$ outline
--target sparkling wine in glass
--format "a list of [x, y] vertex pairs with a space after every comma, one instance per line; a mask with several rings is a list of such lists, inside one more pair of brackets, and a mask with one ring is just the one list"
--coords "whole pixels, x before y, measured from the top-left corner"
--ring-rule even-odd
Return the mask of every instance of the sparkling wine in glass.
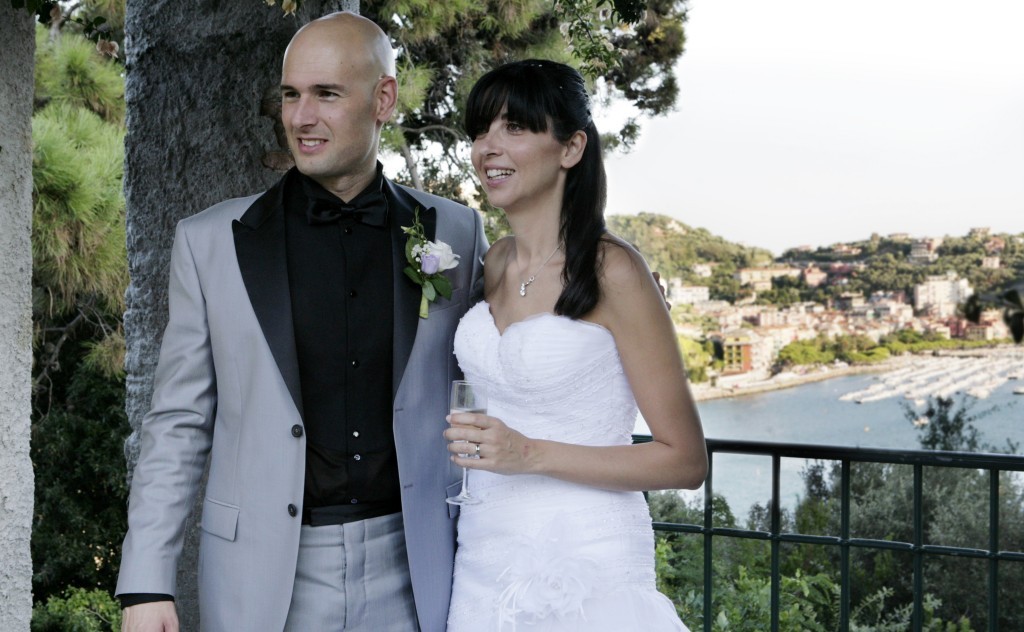
[[[451, 413], [468, 412], [486, 414], [487, 410], [487, 401], [486, 390], [483, 385], [462, 380], [453, 381], [451, 389], [450, 408]], [[449, 504], [460, 505], [475, 504], [480, 502], [478, 498], [471, 495], [468, 483], [468, 469], [463, 467], [461, 492], [456, 496], [445, 499]]]

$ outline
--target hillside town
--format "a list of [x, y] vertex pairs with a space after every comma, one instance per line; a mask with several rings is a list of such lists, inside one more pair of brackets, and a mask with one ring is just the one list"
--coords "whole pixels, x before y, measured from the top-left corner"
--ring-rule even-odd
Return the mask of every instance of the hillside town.
[[[968, 321], [958, 309], [975, 291], [968, 280], [954, 271], [928, 275], [910, 291], [877, 291], [867, 294], [842, 290], [866, 264], [857, 260], [860, 250], [843, 243], [830, 248], [844, 259], [825, 264], [811, 258], [738, 269], [732, 274], [745, 296], [737, 301], [713, 300], [709, 286], [687, 281], [678, 276], [666, 279], [666, 296], [673, 306], [680, 337], [712, 343], [719, 361], [703, 388], [738, 389], [767, 385], [775, 375], [774, 386], [808, 373], [844, 372], [848, 365], [837, 361], [830, 367], [800, 368], [786, 370], [780, 376], [779, 352], [794, 342], [850, 336], [865, 337], [877, 343], [887, 336], [908, 330], [936, 339], [998, 342], [1010, 338], [1000, 310], [984, 311], [979, 323]], [[831, 290], [825, 302], [803, 301], [781, 306], [756, 301], [758, 296], [786, 283]], [[943, 239], [930, 237], [915, 239], [903, 234], [889, 235], [887, 239], [910, 241], [908, 261], [916, 265], [934, 264]], [[1002, 265], [1000, 256], [1006, 244], [1003, 238], [993, 237], [985, 242], [985, 254], [977, 265], [996, 270]], [[689, 279], [712, 279], [715, 263], [697, 263], [691, 267]], [[972, 229], [972, 237], [987, 236], [988, 228]]]

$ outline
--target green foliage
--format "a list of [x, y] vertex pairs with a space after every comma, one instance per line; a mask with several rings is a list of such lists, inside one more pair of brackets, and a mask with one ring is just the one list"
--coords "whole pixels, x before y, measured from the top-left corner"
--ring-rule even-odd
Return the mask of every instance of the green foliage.
[[[658, 0], [644, 3], [637, 0], [506, 0], [435, 2], [428, 0], [379, 0], [361, 3], [360, 12], [386, 29], [399, 51], [399, 92], [402, 96], [392, 128], [385, 132], [383, 148], [405, 158], [405, 170], [398, 178], [433, 193], [458, 199], [483, 200], [479, 186], [472, 196], [463, 191], [464, 184], [474, 180], [468, 159], [469, 140], [462, 129], [463, 108], [470, 89], [484, 72], [513, 59], [540, 57], [577, 65], [591, 81], [601, 101], [627, 101], [642, 115], [661, 115], [670, 109], [678, 94], [673, 66], [683, 51], [685, 4], [678, 0]], [[616, 144], [630, 145], [640, 130], [634, 117], [615, 133]], [[643, 13], [642, 23], [623, 24], [622, 16], [635, 17]], [[494, 237], [502, 236], [504, 229], [497, 221], [490, 222]]]
[[[711, 299], [735, 301], [740, 295], [739, 283], [732, 277], [738, 269], [771, 262], [771, 253], [766, 250], [747, 247], [727, 241], [702, 228], [693, 228], [673, 218], [661, 214], [640, 213], [636, 215], [612, 215], [607, 218], [609, 230], [636, 246], [644, 255], [652, 269], [657, 271], [665, 278], [682, 278], [685, 283], [709, 286]], [[692, 269], [697, 263], [712, 263], [714, 267], [711, 279], [700, 278]]]
[[[125, 522], [126, 489], [122, 443], [128, 428], [124, 407], [122, 311], [127, 277], [123, 201], [121, 190], [123, 155], [123, 110], [118, 110], [123, 90], [120, 76], [115, 72], [116, 85], [109, 81], [89, 81], [82, 78], [109, 76], [110, 66], [80, 36], [65, 31], [53, 45], [46, 41], [36, 49], [38, 76], [37, 110], [33, 118], [33, 300], [34, 350], [31, 454], [35, 475], [35, 506], [31, 547], [34, 568], [33, 591], [38, 604], [34, 629], [92, 629], [99, 619], [82, 618], [81, 611], [98, 611], [92, 602], [114, 589]], [[67, 587], [82, 587], [82, 591], [59, 597]]]
[[121, 625], [121, 609], [109, 593], [97, 589], [89, 590], [78, 588], [69, 588], [60, 596], [52, 596], [46, 600], [44, 604], [37, 604], [33, 609], [30, 632], [119, 632]]
[[833, 340], [820, 336], [812, 340], [792, 342], [780, 350], [778, 358], [779, 365], [784, 366], [827, 364], [837, 360], [858, 365], [879, 363], [888, 359], [892, 356], [908, 352], [917, 353], [942, 349], [966, 349], [992, 346], [993, 342], [981, 340], [975, 341], [945, 339], [933, 334], [922, 335], [912, 330], [901, 330], [893, 334], [882, 337], [878, 344], [865, 336], [838, 336]]
[[123, 223], [124, 205], [121, 189], [123, 166], [123, 130], [86, 109], [62, 103], [54, 103], [37, 112], [33, 119], [34, 150], [33, 155], [33, 242], [34, 285], [42, 291], [37, 298], [45, 303], [38, 307], [52, 316], [71, 313], [81, 298], [90, 295], [111, 312], [120, 311], [123, 305], [123, 293], [127, 280], [125, 236]]
[[803, 341], [796, 341], [785, 346], [779, 352], [778, 360], [783, 366], [794, 365], [810, 365], [831, 363], [836, 359], [836, 355], [827, 339], [820, 337], [813, 340]]
[[959, 406], [954, 406], [954, 398], [941, 397], [929, 398], [924, 412], [920, 414], [909, 405], [903, 404], [904, 415], [907, 420], [913, 422], [921, 418], [927, 419], [928, 423], [920, 428], [920, 442], [923, 449], [950, 451], [955, 450], [978, 451], [981, 444], [978, 430], [972, 423], [987, 412], [980, 415], [971, 415], [970, 406], [964, 399]]
[[47, 415], [36, 415], [32, 429], [31, 455], [35, 473], [35, 509], [31, 546], [34, 565], [34, 591], [38, 599], [56, 594], [69, 585], [113, 590], [116, 582], [121, 543], [126, 527], [127, 488], [124, 468], [123, 445], [128, 424], [124, 408], [124, 381], [113, 380], [76, 361], [82, 351], [69, 347], [62, 357], [68, 368], [56, 375], [47, 395], [51, 398]]
[[41, 26], [36, 27], [35, 100], [37, 104], [53, 103], [91, 111], [109, 123], [119, 124], [123, 122], [125, 113], [123, 68], [114, 62], [102, 57], [91, 42], [73, 33], [66, 33], [56, 40], [51, 39], [48, 31]]
[[708, 370], [714, 358], [703, 343], [681, 336], [677, 339], [682, 353], [688, 379], [692, 383], [701, 383], [708, 381]]

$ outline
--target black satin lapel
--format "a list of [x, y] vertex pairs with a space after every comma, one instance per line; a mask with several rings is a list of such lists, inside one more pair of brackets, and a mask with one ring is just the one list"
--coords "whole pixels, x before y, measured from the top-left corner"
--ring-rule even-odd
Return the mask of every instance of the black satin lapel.
[[233, 223], [234, 241], [241, 275], [258, 321], [287, 387], [298, 410], [302, 414], [301, 393], [287, 270], [284, 208], [278, 203], [276, 211], [270, 206], [277, 203], [272, 191], [258, 199], [241, 220]]
[[394, 307], [395, 311], [393, 347], [393, 395], [397, 392], [410, 356], [417, 330], [420, 324], [418, 315], [422, 290], [405, 275], [404, 270], [408, 264], [405, 255], [405, 248], [408, 237], [401, 229], [413, 225], [415, 209], [419, 208], [419, 217], [429, 240], [433, 240], [436, 232], [436, 211], [432, 208], [426, 209], [407, 193], [386, 179], [385, 184], [392, 221], [391, 225], [394, 281]]

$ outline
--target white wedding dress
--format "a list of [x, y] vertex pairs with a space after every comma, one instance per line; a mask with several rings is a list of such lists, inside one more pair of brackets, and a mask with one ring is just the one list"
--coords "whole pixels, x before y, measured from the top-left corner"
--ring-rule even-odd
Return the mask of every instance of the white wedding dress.
[[[531, 631], [626, 632], [686, 631], [669, 599], [655, 589], [654, 541], [649, 510], [641, 493], [607, 491], [537, 475], [506, 476], [475, 470], [469, 475], [470, 489], [482, 502], [461, 507], [458, 522], [458, 544], [447, 632]], [[637, 409], [610, 332], [598, 325], [551, 314], [539, 314], [510, 326], [500, 335], [486, 303], [481, 301], [464, 316], [455, 335], [455, 353], [468, 380], [487, 384], [488, 413], [529, 437], [593, 446], [630, 445]]]

